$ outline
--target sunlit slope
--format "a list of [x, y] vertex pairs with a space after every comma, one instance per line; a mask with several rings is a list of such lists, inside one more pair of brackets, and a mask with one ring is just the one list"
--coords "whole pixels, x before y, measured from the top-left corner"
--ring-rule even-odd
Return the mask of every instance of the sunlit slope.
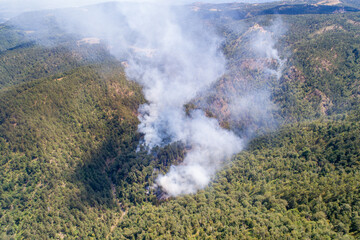
[[[66, 34], [57, 32], [52, 33], [57, 37], [48, 42], [45, 46], [34, 37], [37, 31], [28, 31], [15, 27], [8, 23], [0, 25], [0, 89], [21, 83], [26, 82], [70, 70], [75, 67], [79, 67], [88, 64], [112, 60], [112, 58], [104, 46], [98, 43], [94, 44], [88, 44]], [[31, 18], [27, 21], [31, 22]]]
[[[360, 41], [360, 13], [348, 13], [347, 14], [313, 15], [294, 16], [290, 15], [275, 16], [271, 15], [232, 22], [226, 25], [228, 29], [222, 33], [227, 38], [224, 47], [224, 51], [229, 61], [229, 71], [214, 87], [214, 91], [201, 101], [206, 103], [209, 111], [225, 121], [229, 121], [227, 114], [227, 104], [228, 94], [235, 94], [243, 96], [254, 90], [268, 89], [271, 94], [271, 100], [279, 106], [275, 114], [277, 120], [288, 122], [310, 120], [329, 115], [354, 113], [359, 111], [360, 69], [359, 61]], [[264, 72], [275, 63], [271, 58], [260, 58], [248, 51], [255, 38], [248, 37], [250, 32], [267, 31], [278, 38], [275, 46], [279, 51], [280, 56], [285, 62], [280, 80], [262, 77]], [[273, 24], [276, 29], [268, 30]]]
[[[148, 152], [143, 149], [136, 151], [141, 137], [136, 130], [138, 125], [137, 110], [140, 104], [145, 102], [139, 86], [125, 78], [121, 65], [112, 59], [101, 45], [77, 46], [77, 40], [68, 45], [42, 46], [33, 42], [21, 42], [26, 33], [4, 37], [9, 40], [1, 50], [0, 119], [0, 239], [162, 239], [282, 239], [286, 238], [299, 239], [356, 239], [360, 237], [359, 174], [360, 144], [359, 83], [360, 15], [356, 13], [334, 14], [281, 15], [286, 31], [277, 44], [281, 57], [287, 60], [283, 75], [279, 81], [262, 79], [252, 64], [271, 65], [271, 61], [256, 61], [255, 57], [245, 51], [249, 44], [244, 37], [249, 28], [269, 26], [274, 15], [248, 16], [246, 20], [232, 20], [226, 24], [234, 26], [245, 26], [244, 31], [222, 32], [226, 40], [223, 49], [229, 61], [230, 71], [236, 71], [241, 81], [235, 82], [230, 72], [216, 84], [211, 100], [225, 98], [224, 94], [234, 85], [244, 87], [236, 89], [244, 91], [267, 84], [273, 102], [277, 104], [276, 117], [286, 124], [275, 132], [254, 139], [246, 150], [235, 157], [234, 162], [218, 175], [210, 186], [197, 194], [164, 200], [151, 187], [157, 175], [166, 172], [172, 163], [180, 163], [186, 151], [181, 143]], [[206, 113], [221, 116], [223, 110], [215, 106]]]
[[109, 228], [113, 218], [120, 212], [119, 207], [113, 199], [110, 180], [106, 169], [113, 163], [111, 159], [131, 148], [132, 143], [136, 148], [137, 138], [136, 127], [138, 123], [136, 114], [139, 104], [144, 101], [138, 85], [126, 80], [121, 65], [114, 63], [105, 65], [95, 65], [77, 68], [71, 71], [19, 85], [1, 93], [0, 102], [0, 147], [1, 155], [0, 196], [1, 239], [9, 237], [42, 239], [59, 237], [58, 233], [85, 238], [94, 234], [102, 239]]
[[351, 123], [349, 118], [344, 121], [317, 121], [310, 124], [297, 124], [288, 126], [275, 133], [254, 140], [246, 151], [238, 155], [230, 166], [219, 174], [214, 183], [208, 188], [196, 194], [177, 198], [157, 205], [146, 203], [129, 209], [127, 214], [115, 230], [113, 235], [114, 239], [124, 238], [149, 239], [163, 238], [182, 239], [198, 238], [203, 239], [282, 239], [286, 238], [299, 239], [309, 238], [314, 239], [355, 239], [359, 237], [360, 223], [359, 211], [360, 207], [360, 177], [359, 172], [360, 162], [359, 135], [360, 127], [358, 123]]
[[[305, 16], [301, 18], [284, 18], [284, 21], [289, 22], [289, 33], [282, 43], [290, 42], [289, 49], [292, 55], [290, 59], [290, 67], [285, 74], [284, 78], [283, 87], [298, 88], [298, 102], [303, 102], [310, 108], [315, 115], [327, 115], [343, 113], [359, 109], [360, 71], [359, 59], [360, 39], [359, 35], [360, 31], [360, 14], [354, 14], [317, 16]], [[312, 26], [309, 28], [299, 27], [305, 25]], [[315, 117], [311, 113], [308, 117]], [[284, 104], [286, 99], [282, 99]], [[299, 116], [300, 114], [293, 112]]]

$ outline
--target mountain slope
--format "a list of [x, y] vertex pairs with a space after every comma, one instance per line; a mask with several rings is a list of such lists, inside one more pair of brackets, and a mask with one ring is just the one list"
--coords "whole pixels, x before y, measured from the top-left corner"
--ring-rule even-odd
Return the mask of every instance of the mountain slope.
[[0, 26], [0, 59], [0, 89], [24, 82], [49, 76], [66, 71], [88, 64], [107, 61], [113, 59], [103, 45], [99, 44], [85, 44], [70, 36], [62, 34], [57, 35], [59, 38], [63, 38], [61, 43], [44, 46], [37, 41], [32, 35], [36, 35], [36, 31], [27, 31], [11, 26], [5, 25]]
[[[263, 78], [265, 70], [279, 67], [271, 60], [248, 51], [253, 31], [275, 31], [270, 27], [278, 18], [272, 14], [277, 3], [244, 6], [242, 18], [231, 16], [225, 20], [213, 10], [203, 16], [206, 23], [216, 25], [225, 38], [223, 49], [228, 61], [228, 72], [214, 87], [211, 93], [187, 105], [187, 110], [202, 106], [209, 116], [218, 117], [227, 128], [251, 125], [253, 120], [248, 116], [239, 116], [233, 126], [226, 115], [226, 102], [230, 89], [241, 95], [263, 88], [276, 106], [273, 110], [275, 123], [283, 125], [277, 129], [271, 127], [269, 122], [259, 121], [260, 126], [266, 129], [255, 137], [244, 152], [238, 154], [226, 168], [218, 174], [210, 186], [196, 194], [171, 199], [152, 186], [156, 177], [167, 172], [171, 164], [180, 164], [187, 150], [183, 144], [178, 143], [150, 150], [138, 147], [142, 137], [137, 131], [137, 112], [139, 105], [145, 102], [140, 86], [126, 79], [122, 65], [111, 56], [102, 44], [83, 44], [80, 36], [69, 36], [55, 29], [57, 42], [45, 46], [28, 37], [25, 30], [3, 25], [0, 31], [0, 54], [0, 239], [181, 239], [188, 238], [227, 239], [282, 239], [286, 238], [337, 239], [356, 239], [360, 237], [360, 130], [359, 85], [360, 13], [290, 15], [282, 14], [281, 19], [288, 31], [280, 31], [276, 48], [283, 59], [287, 59], [281, 79]], [[201, 5], [210, 9], [238, 5]], [[208, 105], [202, 105], [204, 98]], [[262, 15], [252, 14], [261, 11]]]
[[[112, 64], [107, 66], [92, 66], [77, 68], [69, 72], [19, 85], [2, 93], [0, 102], [1, 110], [0, 121], [1, 163], [2, 173], [0, 178], [1, 186], [1, 238], [8, 236], [27, 238], [55, 238], [59, 232], [85, 238], [93, 231], [98, 236], [105, 236], [108, 227], [100, 218], [109, 224], [120, 210], [112, 199], [111, 183], [106, 172], [107, 161], [124, 148], [122, 144], [133, 144], [136, 148], [136, 128], [137, 124], [136, 111], [143, 98], [137, 85], [126, 80], [119, 64]], [[82, 226], [79, 234], [75, 226]]]
[[[358, 55], [360, 43], [360, 24], [359, 13], [351, 13], [347, 14], [335, 14], [294, 16], [290, 15], [278, 17], [272, 15], [231, 22], [223, 27], [223, 33], [226, 38], [226, 43], [224, 47], [224, 51], [229, 61], [229, 71], [214, 87], [214, 91], [194, 104], [204, 105], [207, 110], [225, 122], [234, 121], [227, 116], [229, 105], [229, 95], [245, 96], [254, 91], [262, 91], [266, 89], [270, 92], [272, 101], [278, 106], [275, 116], [278, 121], [287, 123], [295, 121], [312, 120], [324, 116], [336, 114], [356, 114], [359, 110], [359, 88], [360, 90]], [[264, 32], [278, 39], [275, 46], [279, 51], [281, 58], [286, 60], [282, 70], [282, 77], [278, 80], [266, 76], [265, 72], [275, 68], [272, 58], [260, 57], [250, 53], [247, 49], [252, 49], [255, 38], [248, 36], [252, 34], [256, 36], [257, 32]], [[261, 122], [262, 126], [268, 123]]]
[[319, 239], [329, 238], [344, 239], [359, 237], [360, 223], [359, 213], [360, 205], [360, 177], [359, 173], [360, 161], [359, 137], [360, 125], [345, 121], [317, 121], [310, 124], [296, 124], [282, 128], [279, 132], [254, 140], [246, 151], [238, 155], [230, 166], [219, 174], [216, 180], [209, 188], [194, 195], [181, 197], [162, 203], [158, 206], [147, 203], [131, 208], [114, 233], [114, 239], [147, 238], [151, 239], [164, 238], [182, 239], [197, 238], [224, 239], [278, 239], [289, 238], [300, 239], [304, 238]]

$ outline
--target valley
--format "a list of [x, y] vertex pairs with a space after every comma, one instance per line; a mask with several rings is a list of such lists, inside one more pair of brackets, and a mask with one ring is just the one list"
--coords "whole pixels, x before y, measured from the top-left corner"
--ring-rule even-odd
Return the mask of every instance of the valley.
[[[160, 45], [155, 37], [136, 32], [125, 36], [116, 26], [122, 23], [126, 29], [133, 26], [123, 23], [127, 16], [117, 14], [117, 9], [125, 9], [123, 3], [106, 3], [68, 10], [47, 10], [23, 14], [0, 23], [0, 239], [358, 239], [360, 234], [360, 6], [357, 1], [284, 1], [252, 4], [238, 3], [207, 4], [198, 3], [175, 7], [175, 12], [188, 17], [181, 23], [188, 28], [182, 36], [199, 36], [199, 45], [170, 37]], [[205, 146], [211, 155], [228, 156], [212, 149], [218, 147], [210, 134], [196, 141], [191, 138], [180, 138], [167, 121], [147, 125], [169, 130], [164, 136], [161, 143], [151, 148], [145, 144], [148, 132], [142, 132], [144, 116], [154, 116], [143, 110], [144, 106], [159, 106], [159, 116], [162, 110], [162, 101], [172, 102], [183, 112], [178, 131], [185, 134], [194, 129], [192, 120], [202, 120], [230, 139], [241, 139], [243, 149], [220, 163], [214, 160], [206, 163], [222, 166], [216, 167], [209, 183], [190, 194], [171, 195], [159, 182], [159, 176], [167, 176], [174, 168], [188, 164], [186, 159], [193, 150]], [[165, 46], [170, 52], [184, 47], [196, 61], [218, 67], [223, 62], [225, 71], [214, 81], [210, 81], [193, 94], [191, 81], [176, 86], [178, 76], [190, 77], [199, 73], [184, 74], [185, 70], [198, 68], [185, 61], [187, 52], [176, 51], [181, 57], [166, 55]], [[163, 77], [168, 71], [175, 90], [156, 82], [147, 85], [135, 77], [146, 77], [149, 71]], [[89, 19], [97, 34], [92, 34], [84, 22], [73, 25], [66, 25], [79, 18]], [[99, 16], [115, 25], [97, 28], [94, 16]], [[223, 58], [206, 61], [202, 58], [218, 46], [212, 57], [220, 53]], [[205, 77], [215, 72], [215, 68], [195, 70]], [[213, 31], [221, 41], [210, 42], [206, 30]], [[200, 19], [204, 32], [192, 26], [193, 19]], [[220, 146], [232, 153], [232, 142]], [[155, 44], [143, 43], [141, 36]], [[191, 97], [175, 99], [177, 94]], [[116, 46], [132, 46], [127, 50]], [[153, 68], [156, 62], [161, 67]]]

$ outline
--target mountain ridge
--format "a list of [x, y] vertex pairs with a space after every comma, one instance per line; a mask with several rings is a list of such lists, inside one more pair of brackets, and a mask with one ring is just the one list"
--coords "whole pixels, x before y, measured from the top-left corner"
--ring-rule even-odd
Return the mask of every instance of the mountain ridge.
[[[126, 78], [122, 59], [115, 60], [104, 43], [77, 45], [78, 41], [88, 36], [70, 35], [55, 27], [42, 42], [30, 37], [21, 29], [3, 24], [0, 28], [0, 45], [0, 166], [0, 238], [5, 239], [173, 239], [196, 238], [221, 239], [228, 238], [253, 239], [272, 238], [357, 239], [360, 235], [359, 174], [360, 144], [359, 83], [360, 16], [359, 12], [328, 14], [280, 15], [287, 30], [279, 34], [275, 47], [280, 57], [287, 60], [280, 78], [266, 77], [266, 69], [278, 69], [277, 62], [248, 50], [254, 48], [251, 36], [254, 30], [278, 36], [272, 26], [277, 19], [275, 15], [249, 15], [245, 18], [222, 21], [222, 16], [211, 10], [211, 17], [203, 16], [204, 22], [214, 25], [225, 40], [221, 47], [228, 61], [226, 74], [215, 83], [210, 94], [201, 95], [183, 107], [190, 113], [193, 109], [202, 108], [209, 117], [218, 118], [224, 128], [237, 129], [239, 134], [250, 125], [253, 136], [245, 150], [233, 157], [232, 161], [216, 175], [210, 185], [197, 193], [178, 197], [164, 197], [154, 185], [157, 176], [168, 172], [172, 164], [180, 165], [188, 149], [180, 142], [150, 150], [140, 145], [143, 136], [138, 132], [138, 107], [146, 102], [140, 85]], [[226, 117], [228, 94], [231, 89], [242, 97], [262, 89], [276, 107], [269, 109], [277, 123], [264, 122], [250, 114], [232, 119]], [[260, 5], [248, 11], [256, 11], [260, 8], [273, 9], [267, 4]], [[55, 37], [49, 46], [49, 37]]]

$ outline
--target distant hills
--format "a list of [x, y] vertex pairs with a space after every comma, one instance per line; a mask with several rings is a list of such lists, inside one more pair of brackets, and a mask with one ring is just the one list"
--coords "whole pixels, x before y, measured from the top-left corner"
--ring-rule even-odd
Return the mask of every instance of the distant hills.
[[248, 4], [234, 3], [213, 5], [209, 4], [203, 4], [193, 5], [192, 8], [193, 11], [197, 12], [206, 18], [212, 18], [216, 19], [221, 18], [230, 18], [233, 20], [239, 20], [252, 17], [272, 14], [287, 15], [317, 14], [330, 14], [348, 12], [356, 12], [360, 11], [359, 6], [355, 7], [342, 4], [336, 5], [311, 4], [298, 2], [288, 2], [284, 1], [275, 4], [271, 3], [254, 5]]

